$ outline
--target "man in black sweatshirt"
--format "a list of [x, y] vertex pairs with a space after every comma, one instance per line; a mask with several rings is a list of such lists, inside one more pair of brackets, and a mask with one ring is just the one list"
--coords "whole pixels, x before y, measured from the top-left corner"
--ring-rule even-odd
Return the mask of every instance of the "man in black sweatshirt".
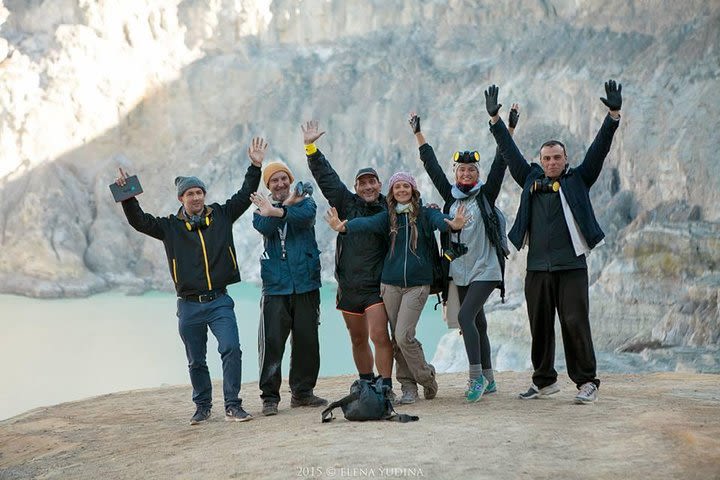
[[574, 402], [582, 404], [597, 400], [600, 382], [596, 375], [596, 363], [589, 319], [589, 300], [586, 256], [592, 248], [602, 243], [604, 235], [595, 217], [589, 196], [589, 190], [598, 178], [619, 123], [622, 101], [621, 86], [611, 80], [605, 84], [607, 98], [600, 98], [608, 108], [608, 113], [596, 137], [579, 166], [570, 169], [564, 144], [556, 140], [547, 141], [540, 147], [540, 164], [526, 162], [499, 116], [498, 89], [494, 84], [485, 93], [487, 110], [491, 118], [490, 129], [514, 179], [522, 188], [521, 200], [514, 224], [508, 236], [518, 250], [528, 244], [527, 268], [525, 290], [532, 340], [533, 383], [527, 391], [518, 395], [522, 399], [532, 399], [553, 394], [559, 391], [554, 363], [555, 342], [554, 323], [556, 311], [560, 320], [568, 374], [579, 389]]
[[[336, 245], [336, 262], [335, 277], [338, 283], [337, 294], [337, 309], [341, 311], [351, 338], [353, 356], [360, 378], [373, 380], [373, 355], [368, 339], [372, 340], [375, 347], [375, 364], [384, 383], [392, 388], [393, 347], [388, 332], [388, 319], [380, 293], [380, 281], [387, 244], [385, 236], [368, 233], [360, 233], [353, 235], [338, 235]], [[315, 143], [325, 132], [320, 132], [316, 121], [308, 121], [302, 128], [308, 165], [322, 192], [332, 207], [336, 208], [341, 218], [348, 219], [373, 215], [387, 209], [386, 198], [380, 193], [382, 185], [376, 171], [370, 167], [361, 168], [355, 176], [354, 193], [347, 188]], [[394, 393], [389, 394], [394, 400]]]
[[[208, 327], [217, 339], [223, 367], [223, 389], [226, 421], [246, 421], [253, 418], [242, 407], [240, 396], [242, 357], [233, 300], [227, 293], [226, 286], [240, 281], [239, 271], [232, 233], [232, 224], [251, 206], [250, 196], [259, 186], [261, 167], [267, 145], [262, 138], [254, 138], [248, 152], [251, 161], [241, 189], [223, 204], [205, 204], [206, 186], [198, 177], [176, 177], [177, 197], [181, 205], [177, 213], [162, 217], [156, 217], [143, 211], [135, 197], [121, 202], [129, 224], [136, 230], [163, 242], [168, 262], [168, 266], [178, 297], [177, 306], [178, 328], [185, 347], [196, 412], [191, 419], [191, 426], [202, 423], [210, 418], [212, 403], [212, 385], [206, 361]], [[120, 168], [120, 176], [115, 182], [121, 187], [126, 183], [127, 174]]]

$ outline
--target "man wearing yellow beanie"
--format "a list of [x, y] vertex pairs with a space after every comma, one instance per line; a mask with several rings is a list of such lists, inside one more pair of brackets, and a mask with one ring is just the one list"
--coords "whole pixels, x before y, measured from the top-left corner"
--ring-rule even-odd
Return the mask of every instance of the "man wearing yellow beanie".
[[283, 172], [287, 175], [289, 184], [292, 184], [294, 181], [294, 177], [288, 166], [284, 162], [280, 161], [276, 161], [268, 164], [263, 171], [263, 182], [265, 186], [269, 188], [270, 180], [275, 174], [279, 172]]
[[291, 393], [290, 407], [316, 407], [326, 405], [326, 400], [313, 394], [316, 383], [320, 364], [318, 331], [319, 319], [320, 258], [314, 228], [317, 207], [312, 197], [305, 192], [291, 195], [291, 186], [294, 180], [292, 173], [286, 164], [278, 161], [267, 164], [263, 172], [263, 181], [270, 192], [270, 199], [260, 194], [251, 194], [251, 199], [258, 208], [253, 219], [253, 227], [263, 235], [264, 251], [261, 260], [261, 275], [263, 286], [258, 344], [260, 373], [259, 384], [263, 406], [262, 413], [267, 416], [277, 415], [282, 380], [281, 365], [287, 338], [292, 333], [292, 351], [290, 363], [289, 382]]

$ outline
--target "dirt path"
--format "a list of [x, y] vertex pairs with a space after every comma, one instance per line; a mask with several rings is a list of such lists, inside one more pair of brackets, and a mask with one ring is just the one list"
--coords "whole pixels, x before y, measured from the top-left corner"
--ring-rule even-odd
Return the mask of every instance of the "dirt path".
[[[118, 393], [35, 410], [0, 423], [0, 479], [31, 478], [53, 479], [238, 478], [512, 478], [575, 478], [720, 479], [720, 376], [686, 374], [604, 375], [600, 401], [593, 405], [573, 405], [574, 386], [564, 378], [562, 392], [548, 399], [529, 401], [516, 400], [515, 394], [528, 386], [528, 373], [498, 373], [499, 392], [473, 405], [464, 404], [461, 398], [465, 380], [462, 374], [446, 374], [439, 377], [440, 393], [436, 399], [397, 409], [419, 415], [421, 421], [406, 425], [392, 422], [357, 423], [344, 420], [339, 409], [332, 424], [320, 424], [320, 410], [290, 409], [286, 400], [281, 405], [280, 416], [261, 418], [256, 384], [244, 385], [245, 407], [257, 417], [248, 423], [227, 423], [223, 420], [219, 385], [215, 384], [215, 413], [208, 425], [192, 427], [187, 423], [192, 412], [189, 386], [183, 386]], [[346, 394], [352, 377], [321, 378], [316, 392], [334, 400]]]

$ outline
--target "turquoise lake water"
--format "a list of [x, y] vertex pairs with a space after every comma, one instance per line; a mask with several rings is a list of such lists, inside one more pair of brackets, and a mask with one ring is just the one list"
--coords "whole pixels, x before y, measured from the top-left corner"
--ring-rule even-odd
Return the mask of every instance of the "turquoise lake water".
[[[0, 362], [3, 379], [0, 395], [0, 420], [35, 408], [112, 392], [177, 384], [189, 384], [184, 348], [177, 332], [176, 299], [173, 294], [153, 292], [140, 296], [129, 296], [115, 291], [81, 299], [61, 299], [45, 300], [0, 294], [3, 315], [0, 319]], [[321, 317], [320, 334], [321, 360], [320, 377], [355, 373], [347, 330], [341, 315], [335, 308], [335, 286], [321, 288]], [[258, 379], [257, 333], [260, 314], [260, 287], [249, 283], [230, 286], [229, 291], [234, 300], [243, 354], [243, 383]], [[428, 300], [418, 327], [417, 337], [423, 344], [428, 361], [432, 358], [439, 339], [447, 330], [439, 311], [433, 311], [434, 297]], [[221, 366], [215, 339], [209, 334], [208, 363], [213, 379], [221, 379]], [[251, 387], [242, 391], [242, 397], [259, 396], [259, 389]], [[289, 344], [283, 368], [283, 377], [288, 375]], [[188, 403], [191, 391], [188, 385]]]

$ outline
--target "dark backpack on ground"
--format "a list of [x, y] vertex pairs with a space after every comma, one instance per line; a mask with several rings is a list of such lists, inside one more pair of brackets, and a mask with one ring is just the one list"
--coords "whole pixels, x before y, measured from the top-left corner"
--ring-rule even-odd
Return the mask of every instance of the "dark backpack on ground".
[[385, 420], [402, 422], [419, 421], [419, 417], [396, 413], [390, 401], [387, 397], [387, 393], [390, 387], [383, 385], [381, 379], [373, 381], [361, 379], [355, 380], [350, 389], [350, 394], [343, 398], [330, 404], [321, 414], [323, 423], [329, 422], [333, 420], [332, 410], [338, 407], [341, 408], [346, 419], [352, 421]]

